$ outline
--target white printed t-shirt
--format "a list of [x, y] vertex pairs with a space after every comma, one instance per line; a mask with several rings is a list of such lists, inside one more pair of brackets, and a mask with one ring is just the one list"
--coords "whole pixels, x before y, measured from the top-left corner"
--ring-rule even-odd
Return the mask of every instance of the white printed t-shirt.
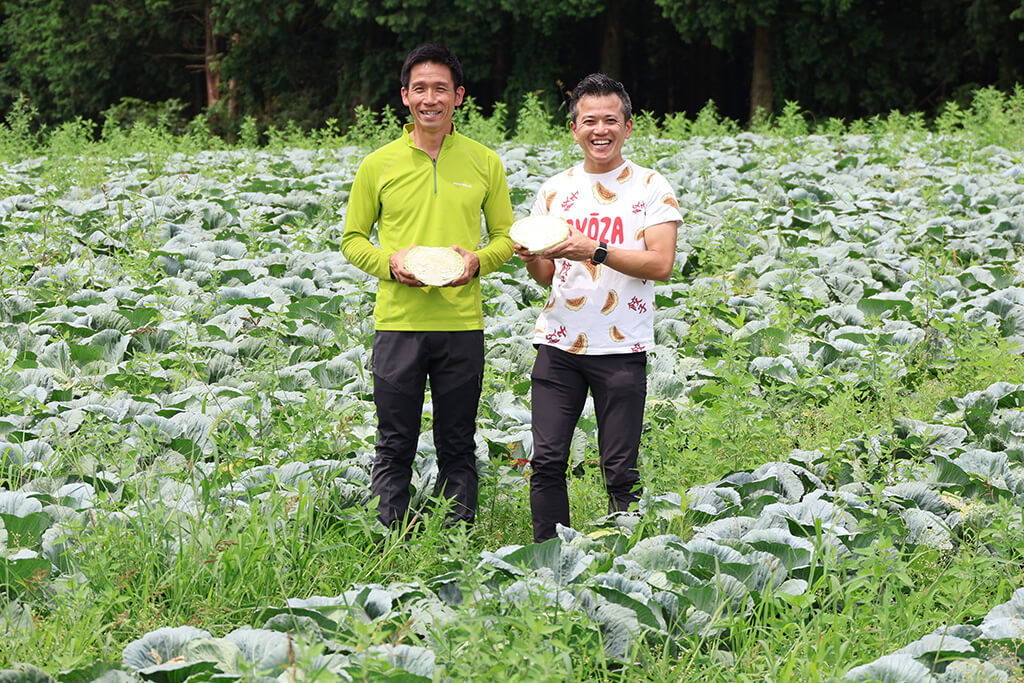
[[[555, 259], [551, 293], [538, 319], [533, 343], [550, 345], [572, 353], [594, 355], [618, 354], [644, 351], [653, 346], [654, 282], [625, 275], [602, 264]], [[615, 170], [601, 174], [587, 174], [580, 163], [546, 181], [539, 190], [531, 211], [532, 215], [550, 215], [565, 219], [572, 229], [580, 230], [590, 238], [624, 249], [645, 250], [644, 231], [647, 227], [667, 222], [682, 223], [677, 201], [667, 180], [655, 171], [641, 167], [627, 160]]]

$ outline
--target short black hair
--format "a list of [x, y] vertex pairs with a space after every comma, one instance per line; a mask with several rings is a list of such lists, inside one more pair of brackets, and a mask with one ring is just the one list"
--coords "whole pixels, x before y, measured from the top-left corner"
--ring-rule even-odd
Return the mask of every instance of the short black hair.
[[404, 61], [401, 72], [401, 84], [403, 88], [408, 88], [412, 68], [418, 64], [429, 62], [447, 66], [450, 70], [455, 89], [461, 87], [463, 83], [463, 73], [461, 64], [453, 52], [445, 47], [434, 44], [422, 44], [411, 51]]
[[624, 121], [629, 121], [632, 117], [632, 107], [630, 98], [622, 83], [611, 78], [601, 73], [592, 73], [581, 80], [572, 91], [569, 101], [569, 110], [570, 120], [575, 123], [578, 110], [578, 101], [585, 96], [600, 96], [613, 94], [618, 96], [621, 102]]

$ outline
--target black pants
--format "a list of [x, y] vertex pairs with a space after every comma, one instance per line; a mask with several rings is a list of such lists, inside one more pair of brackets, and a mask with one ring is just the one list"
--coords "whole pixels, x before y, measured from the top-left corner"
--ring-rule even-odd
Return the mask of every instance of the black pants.
[[598, 428], [599, 455], [609, 497], [609, 512], [625, 510], [638, 499], [639, 473], [637, 463], [646, 394], [646, 352], [596, 356], [572, 354], [547, 345], [540, 345], [532, 374], [532, 430], [534, 443], [530, 495], [534, 540], [539, 543], [554, 537], [557, 522], [569, 527], [569, 507], [566, 478], [572, 435], [583, 408], [589, 388], [593, 395]]
[[378, 518], [386, 527], [399, 524], [409, 507], [413, 460], [416, 453], [426, 381], [429, 376], [433, 406], [433, 431], [439, 469], [438, 491], [452, 501], [451, 519], [473, 523], [478, 493], [474, 437], [484, 364], [483, 331], [459, 332], [411, 332], [379, 331], [375, 334], [372, 356], [374, 399], [378, 420], [378, 439], [370, 489], [379, 497]]

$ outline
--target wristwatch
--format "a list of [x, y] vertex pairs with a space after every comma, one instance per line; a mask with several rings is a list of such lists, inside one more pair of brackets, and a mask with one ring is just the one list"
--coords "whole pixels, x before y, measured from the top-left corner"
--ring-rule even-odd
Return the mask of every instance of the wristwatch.
[[595, 250], [594, 254], [591, 259], [593, 263], [600, 264], [604, 262], [608, 256], [607, 243], [603, 241], [600, 241], [598, 246]]

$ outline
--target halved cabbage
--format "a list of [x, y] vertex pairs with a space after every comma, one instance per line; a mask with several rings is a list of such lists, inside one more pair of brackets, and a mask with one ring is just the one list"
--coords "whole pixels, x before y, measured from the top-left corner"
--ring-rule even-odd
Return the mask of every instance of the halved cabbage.
[[563, 241], [569, 237], [569, 225], [565, 220], [551, 216], [528, 216], [517, 221], [510, 227], [510, 237], [516, 243], [535, 253], [543, 251]]
[[462, 275], [465, 269], [465, 261], [459, 253], [448, 247], [431, 247], [417, 246], [409, 251], [405, 256], [404, 267], [425, 285], [436, 286], [446, 285]]

